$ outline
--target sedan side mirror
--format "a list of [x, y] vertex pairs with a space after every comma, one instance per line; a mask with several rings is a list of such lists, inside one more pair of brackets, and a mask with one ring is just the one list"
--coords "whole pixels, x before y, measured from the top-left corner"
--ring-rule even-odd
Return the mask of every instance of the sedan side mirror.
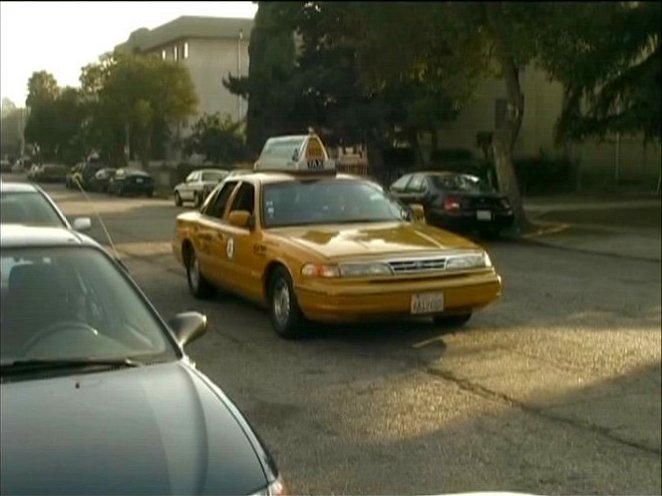
[[415, 221], [423, 223], [426, 223], [424, 207], [420, 204], [415, 203], [417, 204], [412, 204], [409, 206], [414, 216]]
[[79, 232], [82, 232], [90, 230], [92, 226], [91, 219], [86, 217], [82, 217], [74, 219], [73, 224], [73, 229]]
[[192, 312], [187, 312], [179, 313], [168, 321], [168, 324], [174, 333], [179, 345], [183, 347], [203, 335], [207, 329], [207, 318], [204, 314], [190, 311]]
[[252, 229], [253, 225], [253, 218], [249, 211], [241, 210], [237, 210], [230, 213], [228, 219], [229, 224], [236, 227]]

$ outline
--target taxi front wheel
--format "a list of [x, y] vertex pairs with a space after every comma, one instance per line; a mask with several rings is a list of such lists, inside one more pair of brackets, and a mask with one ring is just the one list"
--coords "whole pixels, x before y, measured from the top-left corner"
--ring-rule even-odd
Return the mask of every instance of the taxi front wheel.
[[280, 336], [286, 338], [296, 338], [300, 333], [303, 322], [303, 316], [298, 305], [291, 278], [288, 272], [283, 267], [278, 267], [272, 274], [269, 287], [270, 311], [271, 321], [275, 331]]

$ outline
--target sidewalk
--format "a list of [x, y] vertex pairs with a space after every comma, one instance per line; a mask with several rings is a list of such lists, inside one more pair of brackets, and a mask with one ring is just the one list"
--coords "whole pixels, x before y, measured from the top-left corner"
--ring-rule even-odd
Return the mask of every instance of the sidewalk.
[[525, 209], [536, 230], [521, 236], [525, 240], [558, 248], [623, 257], [640, 259], [660, 262], [662, 248], [660, 222], [660, 198], [612, 198], [592, 199], [570, 198], [525, 199]]

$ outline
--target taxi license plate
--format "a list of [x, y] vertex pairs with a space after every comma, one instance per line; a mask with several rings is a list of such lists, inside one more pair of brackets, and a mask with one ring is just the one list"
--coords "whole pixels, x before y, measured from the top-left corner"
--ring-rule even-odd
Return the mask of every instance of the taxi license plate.
[[440, 312], [444, 310], [444, 297], [443, 293], [423, 293], [421, 294], [415, 294], [411, 296], [411, 314], [426, 314]]
[[483, 220], [487, 221], [492, 220], [492, 212], [488, 210], [477, 210], [476, 214], [477, 220]]

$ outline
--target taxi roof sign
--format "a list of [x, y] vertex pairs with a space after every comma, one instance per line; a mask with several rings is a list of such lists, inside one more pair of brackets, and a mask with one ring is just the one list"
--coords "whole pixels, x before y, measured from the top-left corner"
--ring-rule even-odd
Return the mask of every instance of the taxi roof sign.
[[299, 135], [272, 137], [267, 140], [258, 159], [254, 165], [254, 171], [273, 171], [307, 173], [322, 173], [335, 172], [335, 162], [329, 159], [327, 152], [320, 138], [315, 133], [306, 135]]

